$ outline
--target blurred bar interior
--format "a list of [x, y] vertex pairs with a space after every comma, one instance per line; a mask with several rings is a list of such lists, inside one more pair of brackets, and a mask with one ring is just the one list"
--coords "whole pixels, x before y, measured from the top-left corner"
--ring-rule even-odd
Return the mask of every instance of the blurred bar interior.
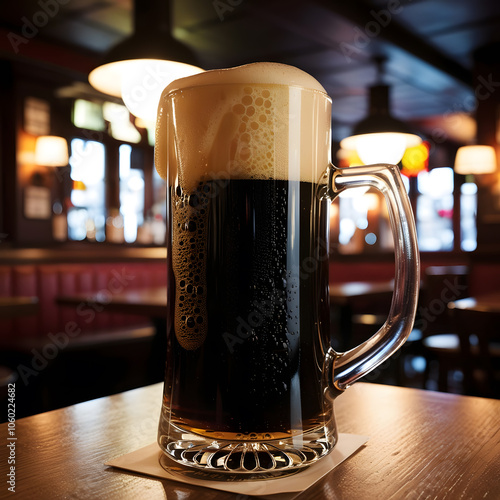
[[[398, 356], [366, 377], [369, 381], [499, 397], [499, 344], [490, 349], [488, 374], [477, 374], [481, 366], [463, 366], [463, 336], [472, 339], [472, 357], [482, 333], [473, 329], [460, 336], [454, 322], [454, 301], [467, 297], [488, 298], [488, 308], [500, 315], [500, 177], [498, 166], [500, 147], [500, 3], [495, 0], [456, 2], [440, 0], [378, 2], [374, 0], [292, 2], [175, 0], [171, 2], [127, 0], [64, 2], [57, 0], [11, 2], [0, 11], [0, 358], [3, 398], [7, 382], [16, 379], [23, 389], [18, 416], [28, 415], [162, 380], [161, 369], [151, 369], [158, 351], [156, 334], [162, 327], [161, 309], [106, 308], [113, 299], [133, 290], [147, 292], [166, 286], [165, 253], [165, 185], [154, 169], [154, 125], [150, 111], [140, 118], [145, 89], [164, 89], [166, 71], [156, 62], [117, 89], [116, 76], [107, 81], [115, 87], [105, 94], [89, 84], [89, 73], [104, 60], [142, 50], [156, 58], [174, 58], [192, 72], [260, 61], [273, 61], [297, 66], [317, 78], [333, 99], [332, 156], [339, 167], [389, 159], [367, 157], [361, 143], [344, 138], [389, 130], [366, 129], [374, 118], [392, 116], [394, 132], [413, 132], [415, 141], [403, 144], [392, 160], [399, 163], [415, 215], [422, 260], [422, 289], [415, 331]], [[394, 273], [393, 244], [383, 199], [375, 192], [355, 197], [350, 192], [338, 197], [331, 209], [331, 281], [341, 299], [332, 298], [332, 329], [342, 329], [343, 349], [372, 334], [388, 312], [390, 297], [385, 286], [356, 293], [340, 287], [348, 282], [390, 286]], [[76, 297], [74, 305], [63, 302]]]

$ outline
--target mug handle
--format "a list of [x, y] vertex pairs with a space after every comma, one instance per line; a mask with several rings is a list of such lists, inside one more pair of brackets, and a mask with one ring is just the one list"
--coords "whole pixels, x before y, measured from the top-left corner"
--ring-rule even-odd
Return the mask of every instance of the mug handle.
[[332, 198], [346, 188], [367, 186], [375, 188], [382, 192], [387, 204], [394, 241], [395, 255], [395, 283], [389, 315], [383, 326], [369, 339], [349, 351], [337, 353], [330, 347], [326, 355], [325, 366], [328, 385], [335, 395], [342, 391], [382, 363], [403, 345], [410, 333], [414, 323], [420, 282], [419, 257], [415, 224], [410, 203], [397, 166], [386, 164], [377, 164], [357, 167], [340, 168], [330, 165], [325, 174], [327, 178], [327, 197]]

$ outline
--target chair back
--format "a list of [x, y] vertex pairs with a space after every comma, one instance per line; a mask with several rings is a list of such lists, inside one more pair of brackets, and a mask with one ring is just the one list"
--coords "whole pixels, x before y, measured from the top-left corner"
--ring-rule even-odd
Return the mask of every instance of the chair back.
[[469, 296], [469, 270], [467, 266], [430, 266], [424, 270], [423, 287], [420, 304], [417, 312], [419, 322], [415, 324], [421, 325], [422, 335], [426, 337], [433, 335], [453, 333], [453, 327], [447, 305], [451, 302]]
[[500, 312], [487, 310], [477, 310], [461, 309], [450, 304], [454, 327], [456, 332], [459, 336], [464, 378], [464, 393], [472, 395], [500, 398]]

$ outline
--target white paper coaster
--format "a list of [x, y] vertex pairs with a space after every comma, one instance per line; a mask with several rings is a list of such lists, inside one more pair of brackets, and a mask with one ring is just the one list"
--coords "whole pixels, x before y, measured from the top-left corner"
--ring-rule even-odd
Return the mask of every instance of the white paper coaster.
[[130, 471], [197, 486], [205, 487], [244, 495], [257, 496], [264, 498], [279, 494], [279, 499], [290, 500], [307, 489], [364, 445], [369, 438], [365, 436], [340, 433], [338, 442], [330, 454], [311, 466], [294, 475], [287, 476], [283, 478], [251, 481], [222, 481], [206, 480], [190, 477], [185, 477], [173, 471], [165, 470], [160, 464], [160, 459], [165, 463], [166, 458], [156, 443], [109, 461], [106, 465], [112, 466]]

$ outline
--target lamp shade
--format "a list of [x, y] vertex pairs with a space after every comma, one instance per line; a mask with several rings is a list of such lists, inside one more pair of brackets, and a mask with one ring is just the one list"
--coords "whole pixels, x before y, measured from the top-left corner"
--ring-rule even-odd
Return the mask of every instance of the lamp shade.
[[204, 71], [198, 65], [195, 55], [189, 48], [175, 39], [170, 33], [170, 6], [167, 0], [134, 0], [134, 33], [111, 49], [105, 56], [100, 65], [89, 73], [89, 82], [96, 89], [106, 94], [122, 98], [129, 111], [134, 115], [150, 123], [155, 121], [159, 99], [164, 88], [175, 79], [195, 74]]
[[65, 138], [56, 136], [41, 136], [37, 138], [35, 149], [35, 160], [36, 164], [43, 166], [58, 167], [67, 165], [69, 161], [68, 148], [67, 142]]
[[174, 80], [202, 72], [202, 68], [181, 62], [156, 59], [131, 59], [108, 63], [93, 70], [89, 76], [89, 81], [94, 88], [109, 95], [122, 98], [126, 107], [133, 115], [142, 119], [147, 123], [155, 122], [160, 96], [165, 87]]
[[472, 174], [471, 175], [493, 173], [496, 171], [497, 165], [495, 149], [492, 146], [480, 145], [463, 146], [459, 148], [456, 155], [454, 169], [456, 173], [465, 175]]
[[406, 149], [420, 144], [422, 140], [418, 135], [414, 134], [405, 123], [393, 117], [389, 111], [389, 87], [385, 85], [375, 85], [370, 88], [370, 107], [368, 116], [354, 127], [352, 135], [344, 139], [340, 143], [341, 147], [350, 150], [355, 150], [364, 164], [381, 163], [397, 164], [402, 158]]

